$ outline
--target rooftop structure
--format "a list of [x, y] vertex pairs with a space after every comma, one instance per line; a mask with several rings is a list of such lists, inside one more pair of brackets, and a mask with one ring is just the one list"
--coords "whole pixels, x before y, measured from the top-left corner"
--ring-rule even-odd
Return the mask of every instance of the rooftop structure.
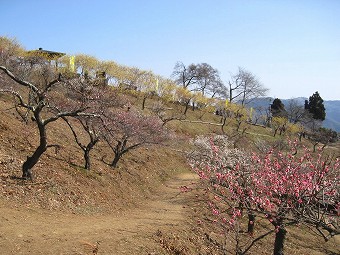
[[67, 54], [65, 53], [58, 52], [52, 51], [44, 50], [41, 48], [37, 49], [39, 50], [35, 50], [27, 51], [27, 54], [35, 56], [40, 56], [46, 58], [48, 60], [56, 60], [65, 55]]

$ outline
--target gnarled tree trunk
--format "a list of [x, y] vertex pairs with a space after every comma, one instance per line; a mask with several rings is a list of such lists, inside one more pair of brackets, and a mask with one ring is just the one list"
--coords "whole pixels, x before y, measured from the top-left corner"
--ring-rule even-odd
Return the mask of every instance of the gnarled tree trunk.
[[114, 158], [112, 161], [110, 165], [113, 169], [114, 168], [117, 166], [118, 162], [120, 159], [122, 155], [119, 153], [116, 154], [116, 152]]
[[95, 137], [91, 137], [91, 141], [88, 143], [86, 147], [83, 151], [84, 151], [85, 169], [90, 170], [91, 166], [91, 164], [90, 153], [93, 148], [99, 140], [99, 139]]
[[22, 167], [22, 178], [26, 179], [30, 179], [32, 180], [33, 178], [31, 170], [39, 160], [42, 154], [46, 151], [47, 147], [47, 143], [46, 128], [44, 124], [40, 121], [39, 116], [38, 114], [35, 114], [36, 119], [39, 131], [40, 139], [39, 138], [40, 142], [39, 145], [34, 152], [32, 156], [28, 156]]

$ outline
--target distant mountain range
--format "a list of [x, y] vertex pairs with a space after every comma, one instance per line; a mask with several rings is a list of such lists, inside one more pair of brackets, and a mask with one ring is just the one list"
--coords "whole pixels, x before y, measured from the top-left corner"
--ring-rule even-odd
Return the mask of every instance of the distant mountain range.
[[[324, 104], [326, 111], [326, 118], [323, 122], [323, 127], [332, 129], [338, 132], [340, 132], [340, 100], [326, 100], [325, 99]], [[249, 103], [249, 106], [256, 108], [257, 107], [261, 107], [264, 109], [265, 107], [269, 107], [269, 105], [273, 102], [274, 98], [268, 97], [264, 97], [266, 98], [259, 98]], [[284, 105], [288, 105], [290, 100], [294, 100], [300, 104], [300, 105], [304, 105], [305, 100], [308, 100], [308, 98], [298, 97], [300, 98], [288, 99], [281, 99], [281, 100]]]
[[326, 110], [326, 118], [322, 125], [325, 127], [330, 128], [338, 132], [340, 132], [340, 100], [333, 100], [331, 101], [324, 101], [324, 103]]

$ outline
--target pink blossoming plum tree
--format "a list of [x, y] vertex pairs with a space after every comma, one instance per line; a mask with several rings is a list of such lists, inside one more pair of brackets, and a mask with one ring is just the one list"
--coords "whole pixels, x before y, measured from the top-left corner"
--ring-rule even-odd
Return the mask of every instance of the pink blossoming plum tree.
[[244, 218], [247, 217], [247, 237], [252, 236], [254, 232], [255, 218], [254, 208], [248, 195], [252, 193], [251, 175], [248, 168], [250, 164], [250, 156], [244, 151], [239, 149], [235, 149], [233, 145], [226, 136], [221, 136], [205, 137], [201, 136], [195, 139], [194, 143], [196, 150], [190, 156], [191, 165], [201, 178], [206, 184], [210, 199], [208, 205], [217, 221], [224, 228], [226, 235], [234, 240], [236, 254], [243, 254], [252, 247], [255, 242], [250, 242], [244, 237], [242, 241], [242, 223]]
[[131, 150], [147, 144], [159, 144], [167, 139], [167, 133], [158, 117], [146, 116], [132, 110], [127, 111], [118, 111], [109, 113], [105, 116], [104, 121], [103, 137], [111, 149], [114, 154], [110, 164], [111, 167], [115, 168], [122, 156]]
[[[305, 147], [301, 153], [297, 153], [297, 143], [291, 143], [287, 152], [269, 150], [260, 155], [254, 154], [247, 159], [243, 156], [234, 155], [237, 151], [217, 143], [213, 138], [208, 145], [206, 138], [203, 147], [201, 142], [200, 150], [196, 151], [196, 156], [192, 158], [192, 165], [195, 170], [205, 182], [211, 194], [211, 202], [209, 203], [212, 213], [227, 230], [235, 234], [236, 246], [236, 254], [245, 254], [253, 245], [257, 241], [270, 234], [275, 232], [274, 255], [284, 255], [284, 243], [287, 231], [287, 226], [295, 226], [303, 224], [316, 228], [326, 240], [335, 235], [340, 233], [338, 224], [339, 210], [339, 170], [339, 158], [333, 159], [319, 155], [311, 154]], [[267, 219], [272, 225], [273, 229], [254, 238], [247, 243], [241, 240], [240, 230], [244, 221], [244, 208], [248, 215], [248, 233], [253, 234], [255, 215]], [[236, 163], [231, 161], [231, 157], [236, 159]]]
[[286, 233], [287, 233], [286, 226], [299, 224], [303, 223], [316, 228], [326, 240], [330, 237], [339, 233], [339, 225], [334, 221], [334, 217], [339, 217], [339, 186], [340, 182], [339, 175], [340, 170], [339, 163], [339, 158], [332, 160], [321, 155], [313, 155], [305, 148], [302, 155], [297, 155], [296, 143], [291, 143], [289, 152], [285, 153], [278, 151], [270, 150], [264, 155], [253, 155], [251, 169], [253, 173], [252, 178], [255, 187], [253, 199], [259, 213], [264, 213], [275, 228], [275, 233], [274, 254], [283, 254], [283, 250]]

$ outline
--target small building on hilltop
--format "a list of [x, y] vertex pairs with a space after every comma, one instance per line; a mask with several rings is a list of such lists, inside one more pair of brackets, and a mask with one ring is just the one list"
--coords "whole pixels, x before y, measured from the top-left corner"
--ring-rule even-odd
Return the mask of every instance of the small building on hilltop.
[[58, 59], [67, 54], [65, 53], [52, 51], [46, 50], [42, 50], [44, 49], [40, 48], [37, 50], [26, 51], [27, 56], [38, 57], [40, 57], [46, 59], [50, 64], [51, 65], [55, 65], [56, 69], [58, 69]]

